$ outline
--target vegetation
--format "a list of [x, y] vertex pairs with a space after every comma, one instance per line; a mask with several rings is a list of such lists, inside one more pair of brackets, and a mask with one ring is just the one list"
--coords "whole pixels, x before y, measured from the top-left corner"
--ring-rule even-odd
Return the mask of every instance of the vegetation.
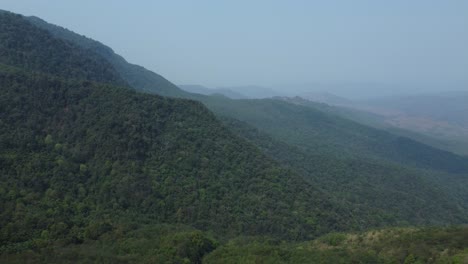
[[172, 263], [201, 263], [203, 256], [215, 249], [218, 243], [202, 232], [186, 226], [176, 225], [154, 225], [135, 228], [135, 225], [120, 225], [112, 230], [100, 236], [99, 240], [87, 240], [82, 243], [65, 245], [59, 242], [52, 242], [42, 239], [36, 240], [36, 243], [45, 243], [49, 245], [36, 250], [23, 251], [16, 253], [11, 252], [6, 254], [0, 255], [0, 262], [5, 263]]
[[204, 263], [330, 263], [370, 263], [374, 264], [401, 263], [409, 264], [418, 263], [468, 263], [468, 228], [427, 228], [425, 229], [390, 229], [376, 230], [363, 233], [331, 233], [312, 241], [300, 243], [287, 243], [271, 239], [245, 238], [236, 239], [218, 248], [204, 258]]
[[2, 211], [0, 221], [2, 243], [22, 243], [41, 236], [42, 231], [48, 231], [52, 238], [80, 238], [93, 222], [112, 225], [118, 218], [145, 219], [154, 222], [184, 223], [227, 236], [242, 234], [270, 234], [289, 239], [305, 238], [336, 229], [341, 230], [352, 227], [354, 217], [347, 211], [334, 204], [325, 196], [298, 176], [283, 169], [260, 153], [255, 147], [232, 135], [199, 103], [140, 94], [128, 89], [84, 82], [69, 82], [50, 77], [31, 75], [13, 70], [4, 71], [0, 74], [1, 94], [0, 158], [2, 183], [0, 193]]
[[[375, 238], [367, 233], [335, 233], [386, 225], [431, 224], [459, 224], [467, 221], [466, 163], [464, 158], [318, 111], [275, 100], [240, 100], [192, 95], [182, 92], [158, 75], [128, 63], [105, 46], [34, 18], [27, 18], [6, 12], [0, 14], [0, 263], [38, 262], [47, 263], [93, 262], [116, 263], [277, 263], [287, 262], [380, 263], [431, 261], [463, 261], [466, 256], [466, 228], [394, 229], [379, 231]], [[139, 93], [135, 89], [201, 100], [219, 115], [212, 114], [201, 102]], [[219, 116], [235, 117], [245, 122], [230, 118], [220, 121]]]
[[467, 219], [468, 187], [466, 177], [400, 166], [392, 163], [371, 161], [356, 158], [352, 159], [345, 159], [330, 155], [311, 153], [277, 140], [245, 123], [234, 119], [224, 118], [223, 121], [233, 132], [258, 146], [263, 152], [283, 165], [301, 175], [313, 185], [339, 200], [348, 202], [361, 218], [370, 217], [367, 221], [388, 225], [466, 223]]
[[[323, 107], [310, 107], [310, 105], [291, 103], [276, 99], [234, 100], [221, 96], [205, 96], [197, 94], [191, 94], [183, 91], [157, 74], [135, 65], [130, 64], [105, 45], [44, 21], [35, 17], [26, 18], [37, 26], [50, 32], [53, 36], [72, 43], [86, 50], [91, 51], [107, 60], [130, 86], [137, 90], [167, 96], [192, 99], [203, 102], [207, 107], [219, 116], [233, 118], [244, 122], [277, 139], [310, 153], [325, 154], [349, 158], [370, 159], [378, 159], [420, 168], [456, 173], [468, 174], [468, 158], [459, 156], [418, 142], [407, 137], [412, 135], [399, 133], [395, 135], [382, 130], [363, 125], [353, 121], [338, 116], [336, 111], [324, 111]], [[434, 142], [422, 139], [426, 142]]]

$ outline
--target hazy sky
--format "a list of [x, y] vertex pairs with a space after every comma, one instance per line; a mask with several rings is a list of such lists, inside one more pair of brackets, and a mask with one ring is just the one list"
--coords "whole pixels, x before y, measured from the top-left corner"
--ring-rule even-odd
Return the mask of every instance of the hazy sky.
[[468, 85], [468, 0], [324, 0], [320, 1], [306, 0], [244, 0], [222, 1], [218, 0], [166, 1], [141, 0], [137, 1], [84, 0], [76, 1], [50, 0], [1, 0], [0, 8], [26, 15], [34, 15], [100, 41], [109, 46], [133, 63], [139, 64], [157, 72], [177, 84], [199, 84], [211, 86], [304, 84], [318, 82], [364, 82], [392, 84], [412, 84], [442, 86], [446, 84]]

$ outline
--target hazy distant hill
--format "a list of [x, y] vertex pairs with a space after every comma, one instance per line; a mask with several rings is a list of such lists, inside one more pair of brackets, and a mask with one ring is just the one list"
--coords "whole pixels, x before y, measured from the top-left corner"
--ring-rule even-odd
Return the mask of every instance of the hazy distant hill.
[[256, 86], [252, 85], [250, 86], [237, 86], [223, 87], [219, 87], [216, 89], [225, 90], [230, 90], [243, 95], [248, 98], [252, 99], [256, 99], [269, 98], [276, 96], [280, 96], [283, 94], [279, 92], [270, 88], [260, 86]]
[[[192, 100], [176, 99], [136, 92], [128, 86], [120, 87], [113, 85], [115, 75], [97, 82], [83, 78], [102, 69], [82, 67], [73, 61], [63, 60], [60, 72], [77, 73], [66, 78], [50, 70], [48, 61], [63, 44], [47, 32], [34, 27], [22, 17], [8, 13], [0, 15], [0, 43], [14, 43], [21, 40], [24, 46], [17, 46], [0, 58], [0, 208], [0, 253], [45, 247], [52, 243], [77, 244], [100, 238], [103, 234], [130, 226], [134, 229], [141, 224], [180, 223], [213, 232], [216, 236], [229, 237], [240, 235], [270, 235], [287, 239], [303, 239], [333, 230], [342, 230], [361, 226], [347, 206], [340, 204], [295, 173], [283, 168], [259, 151], [255, 146], [232, 134], [200, 103]], [[30, 50], [30, 60], [44, 65], [45, 73], [38, 67], [31, 72], [26, 61], [15, 62], [16, 55]], [[82, 50], [76, 45], [77, 50], [63, 49], [57, 52], [67, 58]], [[28, 28], [29, 35], [26, 41], [19, 33]], [[49, 40], [49, 49], [42, 49], [43, 39]]]
[[300, 97], [314, 102], [325, 103], [330, 105], [345, 106], [349, 106], [354, 105], [352, 101], [343, 97], [338, 96], [334, 94], [327, 92], [306, 92], [308, 93], [303, 93], [298, 96]]
[[387, 109], [395, 111], [395, 115], [426, 119], [431, 119], [435, 121], [447, 123], [456, 126], [463, 127], [468, 129], [468, 92], [447, 92], [449, 93], [444, 93], [428, 95], [422, 95], [378, 98], [361, 102], [362, 104], [374, 107], [377, 109]]
[[[335, 114], [308, 107], [283, 102], [279, 100], [232, 100], [225, 97], [194, 95], [188, 94], [182, 96], [202, 101], [212, 110], [220, 116], [228, 116], [243, 121], [276, 139], [297, 147], [304, 151], [327, 158], [336, 156], [347, 159], [352, 158], [356, 160], [375, 160], [371, 162], [391, 162], [421, 168], [441, 171], [463, 173], [467, 171], [468, 164], [464, 158], [417, 142], [406, 137], [395, 135], [381, 130], [370, 128], [340, 117]], [[360, 168], [368, 172], [373, 173], [372, 169]]]
[[199, 85], [179, 85], [179, 87], [183, 90], [191, 93], [195, 93], [205, 95], [212, 95], [219, 94], [227, 97], [233, 99], [244, 99], [248, 98], [246, 96], [228, 89], [221, 89], [223, 88], [216, 89], [212, 89]]
[[[438, 135], [424, 132], [426, 131], [415, 129], [409, 126], [402, 126], [394, 125], [389, 114], [388, 115], [389, 109], [385, 112], [379, 111], [365, 106], [353, 101], [351, 103], [344, 106], [340, 106], [324, 103], [320, 103], [299, 97], [277, 97], [277, 98], [291, 103], [309, 107], [346, 118], [362, 124], [384, 130], [396, 135], [404, 136], [437, 148], [463, 155], [468, 155], [468, 139], [461, 137], [453, 137], [436, 134]], [[457, 133], [456, 129], [451, 133]]]

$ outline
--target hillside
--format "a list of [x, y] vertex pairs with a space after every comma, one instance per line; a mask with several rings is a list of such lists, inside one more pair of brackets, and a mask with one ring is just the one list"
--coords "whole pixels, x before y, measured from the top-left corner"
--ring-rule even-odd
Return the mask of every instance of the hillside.
[[468, 155], [468, 92], [447, 92], [445, 93], [424, 94], [411, 96], [387, 97], [371, 99], [364, 101], [358, 102], [357, 106], [370, 112], [376, 113], [382, 116], [383, 122], [394, 127], [413, 131], [427, 135], [449, 143], [450, 147], [455, 151]]
[[0, 79], [2, 104], [0, 135], [2, 174], [1, 198], [3, 211], [1, 215], [2, 244], [26, 242], [38, 237], [45, 229], [55, 238], [81, 237], [93, 220], [113, 223], [126, 218], [135, 220], [139, 218], [154, 222], [172, 222], [185, 223], [223, 235], [250, 234], [270, 234], [292, 239], [311, 236], [331, 230], [348, 228], [353, 218], [347, 211], [335, 205], [323, 194], [294, 174], [280, 168], [251, 145], [233, 136], [200, 104], [192, 101], [174, 100], [136, 93], [131, 90], [86, 82], [71, 82], [49, 77], [33, 76], [14, 70], [2, 69]]
[[[0, 69], [0, 150], [1, 178], [0, 199], [2, 211], [0, 217], [0, 229], [1, 252], [38, 248], [45, 242], [58, 240], [64, 243], [80, 243], [88, 239], [97, 239], [103, 234], [128, 223], [181, 223], [209, 231], [217, 236], [228, 237], [244, 234], [270, 235], [287, 239], [303, 239], [334, 230], [342, 230], [362, 227], [348, 208], [338, 203], [291, 171], [283, 169], [275, 162], [261, 153], [255, 146], [233, 135], [199, 102], [138, 93], [131, 89], [87, 80], [68, 79], [51, 75], [51, 70], [45, 74], [17, 68], [22, 65], [18, 63], [14, 67], [2, 65]], [[76, 65], [63, 63], [63, 69], [72, 71]], [[19, 17], [11, 15], [11, 19], [17, 26]], [[33, 45], [37, 40], [32, 33], [29, 44]], [[78, 69], [85, 74], [94, 69]], [[8, 57], [0, 63], [9, 63]]]
[[244, 122], [277, 139], [311, 153], [351, 158], [388, 161], [414, 167], [456, 173], [468, 173], [468, 159], [418, 142], [409, 138], [392, 134], [386, 131], [366, 126], [344, 118], [305, 106], [293, 104], [279, 100], [272, 99], [254, 100], [230, 100], [226, 98], [199, 98], [214, 112], [221, 116], [227, 116]]
[[[212, 263], [238, 260], [242, 262], [269, 261], [303, 263], [305, 259], [324, 258], [360, 262], [388, 259], [423, 261], [429, 255], [415, 246], [403, 251], [395, 245], [408, 245], [428, 241], [428, 251], [439, 259], [463, 257], [465, 229], [424, 229], [420, 231], [391, 231], [374, 246], [367, 240], [371, 233], [333, 233], [394, 225], [445, 225], [467, 223], [467, 184], [468, 164], [465, 158], [322, 111], [274, 99], [256, 100], [232, 100], [223, 96], [204, 96], [184, 92], [162, 77], [139, 66], [130, 64], [106, 46], [33, 17], [28, 18], [0, 11], [0, 184], [0, 262], [13, 263], [35, 262], [44, 263], [98, 262], [117, 263]], [[397, 236], [389, 238], [390, 245], [384, 243], [388, 234]]]
[[[203, 102], [207, 107], [218, 115], [231, 117], [245, 122], [287, 143], [316, 152], [337, 155], [358, 156], [364, 158], [381, 159], [406, 165], [458, 173], [468, 173], [468, 159], [453, 154], [418, 142], [403, 135], [399, 136], [333, 115], [326, 114], [319, 110], [271, 99], [253, 100], [234, 100], [217, 96], [206, 96], [187, 93], [158, 75], [140, 67], [128, 63], [109, 48], [100, 43], [59, 27], [47, 23], [35, 17], [29, 17], [28, 19], [38, 26], [49, 30], [54, 36], [74, 43], [104, 56], [119, 72], [126, 81], [135, 89], [157, 94], [192, 99]], [[257, 90], [262, 91], [261, 87], [235, 87], [231, 90], [239, 89], [249, 96], [248, 91], [257, 92]], [[275, 95], [271, 91], [269, 96]]]
[[319, 186], [323, 191], [335, 196], [338, 200], [345, 201], [351, 205], [354, 211], [363, 216], [367, 215], [382, 225], [398, 225], [417, 224], [421, 225], [451, 223], [465, 223], [468, 216], [467, 211], [468, 198], [467, 178], [448, 174], [422, 170], [399, 166], [391, 163], [366, 161], [361, 159], [345, 159], [330, 155], [318, 154], [300, 149], [275, 139], [263, 132], [235, 119], [224, 118], [223, 121], [233, 132], [258, 146], [265, 154], [274, 159], [284, 166], [298, 173], [314, 186]]
[[[231, 130], [260, 148], [267, 155], [300, 174], [308, 181], [313, 179], [312, 183], [322, 189], [328, 191], [331, 196], [353, 203], [362, 211], [373, 210], [374, 216], [367, 220], [371, 222], [383, 215], [392, 215], [384, 223], [438, 223], [462, 221], [466, 216], [466, 201], [458, 197], [465, 197], [466, 190], [457, 188], [457, 184], [464, 180], [468, 166], [467, 159], [423, 144], [403, 136], [396, 135], [360, 124], [338, 116], [336, 112], [304, 106], [273, 99], [255, 100], [233, 100], [224, 97], [187, 94], [182, 97], [185, 97], [201, 101], [220, 117], [230, 117], [226, 124]], [[434, 203], [438, 209], [425, 208], [425, 203], [431, 200], [434, 193], [439, 194], [438, 203]], [[84, 38], [65, 29], [60, 36], [71, 40]], [[400, 205], [407, 200], [416, 201], [405, 207]], [[263, 136], [251, 138], [251, 131]], [[422, 207], [425, 213], [414, 213]], [[461, 175], [450, 175], [446, 173], [456, 173]], [[391, 209], [392, 213], [384, 212]], [[368, 182], [374, 184], [369, 187]]]
[[[291, 103], [305, 106], [354, 121], [361, 124], [390, 132], [392, 134], [413, 139], [414, 140], [439, 149], [455, 153], [459, 155], [468, 156], [468, 140], [458, 136], [452, 137], [448, 135], [433, 133], [429, 133], [423, 130], [415, 129], [418, 119], [413, 120], [412, 126], [400, 126], [392, 121], [391, 114], [393, 111], [388, 110], [383, 112], [378, 111], [374, 113], [372, 109], [362, 110], [367, 108], [354, 103], [347, 106], [337, 106], [337, 104], [333, 104], [321, 103], [300, 97], [275, 97], [278, 99], [286, 101]], [[461, 131], [458, 129], [452, 129], [452, 133], [457, 133]], [[443, 129], [446, 125], [439, 127], [439, 129]], [[446, 128], [445, 132], [449, 132]], [[434, 123], [433, 121], [429, 123]]]

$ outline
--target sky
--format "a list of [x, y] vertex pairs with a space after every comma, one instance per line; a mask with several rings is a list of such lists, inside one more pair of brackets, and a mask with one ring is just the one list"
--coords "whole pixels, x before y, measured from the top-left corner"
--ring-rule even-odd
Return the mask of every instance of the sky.
[[349, 83], [354, 87], [364, 86], [406, 89], [433, 90], [468, 89], [468, 0], [321, 0], [238, 0], [234, 1], [204, 0], [174, 0], [170, 1], [146, 0], [131, 1], [89, 0], [72, 1], [54, 0], [1, 0], [0, 8], [25, 15], [35, 15], [51, 23], [59, 25], [108, 45], [130, 62], [141, 65], [162, 75], [176, 84], [198, 84], [211, 87], [224, 86], [257, 85], [275, 87], [307, 87], [319, 84], [345, 86]]

